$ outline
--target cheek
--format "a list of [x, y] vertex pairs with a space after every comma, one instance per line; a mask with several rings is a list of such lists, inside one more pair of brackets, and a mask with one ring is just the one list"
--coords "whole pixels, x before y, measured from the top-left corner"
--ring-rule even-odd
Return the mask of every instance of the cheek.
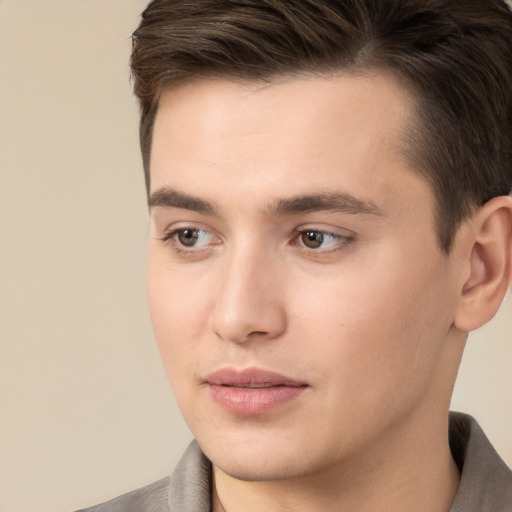
[[198, 342], [204, 330], [197, 300], [191, 291], [191, 287], [175, 274], [163, 272], [148, 259], [147, 287], [148, 299], [154, 334], [167, 377], [178, 405], [186, 419], [192, 416], [189, 410], [194, 404], [194, 397], [190, 395], [190, 376], [195, 374], [200, 354], [196, 353]]
[[[426, 386], [436, 364], [450, 325], [450, 305], [443, 283], [442, 268], [416, 269], [404, 264], [384, 265], [381, 269], [369, 270], [362, 275], [352, 271], [342, 277], [324, 281], [323, 286], [307, 287], [315, 293], [302, 294], [302, 298], [297, 304], [295, 317], [302, 330], [304, 343], [313, 339], [315, 350], [310, 352], [318, 369], [325, 368], [324, 374], [332, 376], [332, 394], [343, 388], [346, 396], [355, 396], [360, 400], [365, 394], [369, 400], [377, 402], [385, 393], [404, 394], [400, 387], [409, 387], [411, 394]], [[439, 314], [446, 314], [445, 321], [440, 321]]]
[[194, 355], [194, 347], [198, 346], [206, 331], [207, 313], [209, 303], [208, 294], [209, 288], [207, 283], [196, 277], [191, 276], [179, 269], [173, 268], [162, 258], [150, 252], [148, 257], [147, 278], [147, 293], [151, 319], [155, 336], [165, 369], [171, 382], [178, 379], [179, 373], [190, 366], [197, 359]]

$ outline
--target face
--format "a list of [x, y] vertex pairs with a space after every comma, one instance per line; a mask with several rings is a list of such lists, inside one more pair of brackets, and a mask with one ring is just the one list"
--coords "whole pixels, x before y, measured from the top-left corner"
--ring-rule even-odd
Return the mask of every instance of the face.
[[221, 471], [246, 480], [286, 479], [326, 471], [425, 422], [428, 415], [447, 406], [454, 369], [445, 361], [455, 305], [453, 260], [439, 252], [433, 224], [433, 196], [428, 186], [409, 166], [401, 151], [401, 131], [407, 124], [411, 103], [391, 77], [379, 75], [363, 77], [339, 76], [330, 78], [300, 77], [265, 86], [206, 80], [169, 90], [162, 96], [156, 120], [151, 161], [151, 231], [148, 262], [148, 291], [153, 324], [163, 361], [182, 413], [205, 453]]

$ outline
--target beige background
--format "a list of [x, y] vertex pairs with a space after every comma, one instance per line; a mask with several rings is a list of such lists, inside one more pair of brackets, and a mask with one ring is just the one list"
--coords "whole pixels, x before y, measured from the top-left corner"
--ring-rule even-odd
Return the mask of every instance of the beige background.
[[[0, 512], [62, 512], [100, 501], [169, 473], [190, 437], [172, 400], [151, 335], [144, 289], [144, 266], [147, 219], [137, 136], [137, 111], [130, 92], [127, 61], [130, 48], [129, 37], [145, 2], [141, 0], [0, 0]], [[472, 336], [454, 398], [454, 408], [473, 412], [508, 463], [512, 465], [512, 374], [512, 300], [508, 299], [493, 323]]]

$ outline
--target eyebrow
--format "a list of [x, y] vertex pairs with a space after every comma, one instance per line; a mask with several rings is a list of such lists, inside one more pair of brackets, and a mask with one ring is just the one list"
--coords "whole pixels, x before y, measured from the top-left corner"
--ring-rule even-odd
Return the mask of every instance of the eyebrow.
[[303, 195], [295, 197], [276, 200], [268, 209], [268, 214], [277, 216], [310, 213], [317, 211], [329, 211], [346, 214], [359, 214], [383, 216], [383, 211], [373, 202], [369, 200], [364, 200], [347, 193], [338, 192], [336, 193], [328, 192]]
[[[373, 201], [360, 199], [351, 194], [340, 192], [323, 192], [319, 193], [307, 194], [286, 198], [276, 199], [263, 213], [268, 216], [277, 216], [296, 215], [321, 211], [348, 214], [358, 214], [384, 216], [382, 211]], [[162, 187], [150, 194], [149, 201], [149, 207], [177, 208], [190, 210], [209, 215], [218, 215], [218, 209], [209, 201], [166, 187]]]
[[162, 187], [151, 193], [148, 203], [150, 208], [160, 207], [185, 209], [195, 211], [199, 213], [210, 215], [217, 215], [217, 210], [212, 203], [203, 199], [180, 192], [166, 187]]

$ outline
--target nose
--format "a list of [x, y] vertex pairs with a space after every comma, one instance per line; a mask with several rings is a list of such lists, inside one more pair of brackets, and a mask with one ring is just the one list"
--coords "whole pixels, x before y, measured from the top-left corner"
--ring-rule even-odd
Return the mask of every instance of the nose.
[[215, 333], [221, 339], [237, 343], [244, 343], [250, 340], [266, 340], [275, 339], [285, 332], [287, 324], [283, 293], [283, 289], [279, 284], [282, 277], [279, 266], [271, 257], [246, 249], [233, 254], [223, 262], [218, 294], [213, 313], [212, 326]]

